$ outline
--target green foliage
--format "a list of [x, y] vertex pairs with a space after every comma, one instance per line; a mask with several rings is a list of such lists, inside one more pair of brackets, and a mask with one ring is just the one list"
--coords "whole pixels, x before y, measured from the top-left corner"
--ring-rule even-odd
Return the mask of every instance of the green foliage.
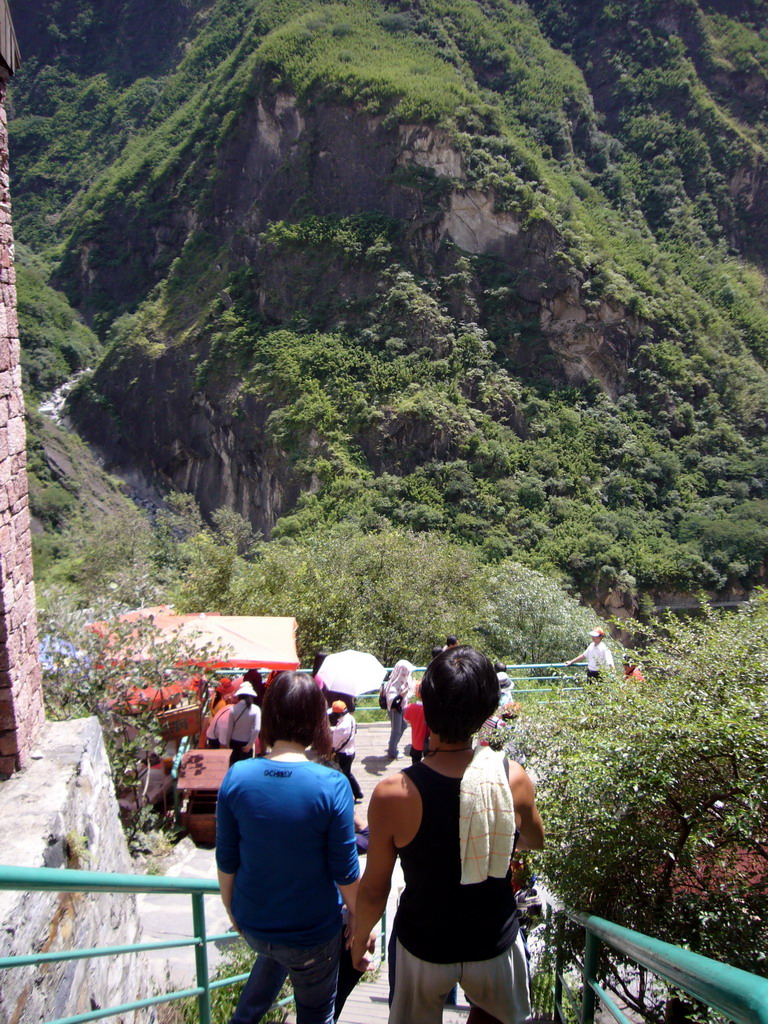
[[764, 591], [737, 613], [705, 611], [699, 618], [667, 618], [638, 632], [634, 641], [641, 647], [644, 681], [604, 678], [573, 698], [540, 706], [536, 717], [525, 717], [519, 737], [540, 780], [537, 799], [548, 830], [548, 842], [540, 863], [549, 885], [564, 905], [607, 917], [626, 926], [757, 973], [766, 974], [766, 841], [768, 794], [764, 769], [768, 748], [765, 683], [767, 648], [768, 600]]
[[349, 259], [358, 258], [375, 242], [391, 237], [397, 229], [396, 223], [386, 216], [378, 213], [364, 213], [345, 217], [322, 216], [312, 215], [296, 222], [271, 222], [262, 236], [264, 243], [278, 247], [295, 247], [302, 250], [307, 247], [337, 246]]
[[169, 494], [164, 507], [152, 519], [128, 501], [110, 510], [110, 514], [71, 514], [74, 502], [72, 495], [55, 483], [39, 491], [34, 488], [32, 504], [35, 514], [60, 515], [54, 526], [64, 526], [36, 547], [35, 564], [37, 580], [66, 593], [79, 607], [105, 606], [126, 609], [161, 603], [183, 572], [194, 576], [200, 602], [194, 610], [217, 609], [223, 594], [227, 594], [233, 573], [242, 558], [251, 558], [258, 538], [245, 518], [225, 507], [212, 514], [210, 526], [204, 525], [198, 505], [189, 495]]
[[705, 25], [711, 48], [712, 59], [724, 70], [756, 74], [762, 77], [768, 76], [768, 41], [765, 37], [765, 33], [756, 31], [750, 26], [725, 15], [712, 12], [705, 16]]
[[54, 528], [61, 527], [68, 516], [75, 509], [76, 501], [73, 495], [58, 483], [51, 483], [45, 486], [34, 486], [36, 481], [32, 481], [30, 492], [30, 512], [46, 526]]
[[48, 287], [44, 270], [21, 245], [17, 250], [16, 272], [17, 294], [22, 371], [25, 389], [28, 395], [38, 398], [52, 391], [96, 359], [100, 349], [98, 339], [84, 324], [62, 294]]
[[[628, 401], [615, 405], [587, 391], [520, 393], [505, 374], [492, 366], [488, 342], [479, 334], [446, 335], [445, 314], [408, 274], [399, 274], [381, 305], [363, 344], [338, 336], [269, 332], [255, 345], [250, 390], [277, 407], [268, 420], [272, 436], [304, 472], [314, 472], [326, 484], [312, 520], [306, 504], [278, 525], [277, 535], [294, 535], [322, 519], [336, 521], [343, 513], [368, 526], [384, 518], [412, 529], [445, 529], [457, 538], [482, 543], [486, 558], [493, 560], [515, 554], [539, 568], [563, 570], [584, 591], [618, 588], [631, 594], [650, 587], [696, 589], [703, 584], [719, 588], [729, 579], [758, 579], [764, 553], [761, 526], [747, 526], [748, 510], [733, 512], [742, 533], [752, 530], [750, 550], [723, 559], [713, 541], [690, 525], [698, 515], [712, 515], [696, 501], [730, 486], [744, 497], [763, 494], [757, 471], [765, 442], [728, 435], [742, 457], [720, 461], [717, 474], [691, 475], [696, 452], [712, 445], [711, 427], [695, 417], [679, 439], [658, 436], [659, 405], [646, 394], [647, 411]], [[649, 351], [649, 359], [673, 380], [679, 410], [705, 379], [701, 359], [688, 360], [675, 346], [661, 344]], [[368, 432], [379, 421], [400, 438], [400, 463], [382, 447], [388, 466], [400, 469], [397, 477], [381, 473], [370, 479], [360, 449]], [[441, 435], [460, 459], [431, 462], [406, 454], [423, 439]], [[510, 402], [525, 411], [530, 437], [524, 441], [494, 421], [492, 412]], [[368, 339], [376, 336], [376, 349], [371, 353]], [[456, 387], [457, 372], [463, 374], [463, 386]], [[382, 352], [379, 339], [390, 336]]]
[[[475, 638], [474, 621], [485, 606], [476, 556], [434, 535], [413, 536], [392, 530], [368, 536], [342, 526], [297, 542], [273, 542], [262, 547], [254, 564], [244, 566], [231, 582], [229, 592], [221, 595], [220, 610], [245, 614], [295, 615], [299, 624], [297, 640], [302, 661], [310, 660], [317, 648], [340, 649], [351, 647], [373, 651], [388, 665], [403, 657], [418, 661], [427, 657], [437, 638], [450, 632]], [[198, 589], [198, 578], [193, 575], [184, 580], [178, 604], [183, 608], [199, 607], [205, 592]]]
[[[279, 83], [290, 87], [303, 102], [314, 100], [319, 92], [333, 98], [361, 103], [369, 113], [384, 113], [405, 121], [440, 121], [454, 116], [460, 107], [478, 102], [458, 69], [442, 59], [433, 46], [409, 32], [408, 18], [393, 12], [379, 20], [365, 4], [329, 5], [315, 7], [272, 31], [262, 44], [257, 54], [259, 64], [277, 73]], [[346, 27], [343, 33], [334, 30], [340, 23]], [[346, 60], [337, 59], [342, 50]]]
[[[156, 544], [151, 525], [143, 512], [130, 504], [105, 516], [86, 517], [69, 521], [61, 539], [61, 550], [58, 558], [47, 574], [47, 582], [71, 592], [84, 607], [107, 603], [115, 607], [134, 607], [158, 602], [164, 583], [163, 575], [157, 569]], [[51, 485], [42, 495], [57, 489], [58, 485]]]
[[587, 635], [598, 624], [594, 613], [566, 594], [556, 579], [512, 562], [502, 562], [490, 575], [494, 621], [486, 633], [488, 643], [494, 650], [503, 652], [507, 663], [533, 664], [562, 662], [575, 656]]
[[[146, 771], [164, 750], [160, 723], [156, 715], [163, 701], [139, 696], [143, 691], [156, 690], [175, 681], [186, 681], [190, 674], [189, 663], [215, 654], [212, 649], [198, 646], [191, 639], [165, 634], [147, 617], [128, 622], [109, 614], [94, 626], [95, 611], [79, 611], [66, 593], [53, 589], [43, 596], [43, 609], [39, 617], [39, 629], [46, 653], [42, 660], [46, 715], [54, 721], [96, 714], [101, 722], [129, 844], [135, 852], [143, 849], [143, 833], [170, 823], [159, 821], [146, 804], [144, 789]], [[188, 693], [194, 694], [192, 681]]]
[[425, 664], [439, 638], [451, 632], [509, 662], [561, 660], [582, 644], [585, 632], [595, 624], [595, 617], [567, 597], [556, 581], [509, 561], [488, 569], [473, 550], [428, 533], [416, 534], [389, 528], [368, 535], [344, 524], [294, 540], [274, 541], [256, 546], [252, 563], [238, 557], [232, 541], [223, 545], [212, 536], [200, 534], [190, 542], [195, 553], [178, 591], [177, 605], [186, 610], [212, 608], [234, 614], [292, 615], [299, 621], [297, 639], [301, 660], [307, 663], [318, 649], [360, 648], [373, 651], [388, 665], [402, 657]]

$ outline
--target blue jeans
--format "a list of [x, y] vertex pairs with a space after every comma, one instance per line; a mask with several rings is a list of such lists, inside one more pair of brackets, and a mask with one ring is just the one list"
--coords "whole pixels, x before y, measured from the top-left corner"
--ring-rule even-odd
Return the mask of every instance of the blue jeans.
[[406, 725], [402, 710], [389, 709], [388, 714], [391, 725], [390, 736], [387, 751], [389, 758], [396, 758], [398, 751], [398, 745]]
[[244, 987], [230, 1024], [256, 1024], [274, 1003], [286, 978], [290, 978], [294, 991], [297, 1024], [333, 1024], [341, 943], [341, 933], [321, 945], [309, 948], [279, 945], [266, 942], [247, 932], [242, 933], [249, 946], [259, 954]]

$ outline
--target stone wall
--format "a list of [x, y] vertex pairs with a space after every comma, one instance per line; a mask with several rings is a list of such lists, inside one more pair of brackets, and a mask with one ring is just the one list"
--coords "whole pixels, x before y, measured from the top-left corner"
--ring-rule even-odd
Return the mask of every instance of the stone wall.
[[[26, 769], [0, 786], [0, 819], [3, 823], [2, 862], [27, 867], [65, 867], [132, 874], [132, 868], [114, 794], [111, 771], [97, 718], [86, 719], [44, 724], [38, 740], [40, 752], [33, 755]], [[150, 995], [149, 967], [144, 957], [132, 954], [0, 970], [0, 1024], [33, 1024], [141, 999]], [[134, 895], [34, 893], [0, 891], [0, 956], [130, 944], [141, 940], [141, 927]], [[136, 1022], [148, 1019], [146, 1013], [125, 1017]]]
[[0, 778], [5, 778], [26, 764], [44, 718], [41, 681], [38, 653], [26, 460], [24, 415], [19, 358], [19, 346], [9, 182], [8, 140], [5, 106], [6, 83], [0, 70]]

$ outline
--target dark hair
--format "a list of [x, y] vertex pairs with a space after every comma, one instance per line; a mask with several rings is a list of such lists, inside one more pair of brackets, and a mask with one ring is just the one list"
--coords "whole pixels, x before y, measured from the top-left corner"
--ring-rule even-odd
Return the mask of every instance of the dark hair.
[[426, 723], [431, 731], [438, 733], [442, 741], [453, 743], [468, 740], [497, 708], [499, 697], [499, 682], [492, 663], [486, 656], [469, 646], [462, 645], [445, 650], [430, 663], [424, 674], [421, 685], [421, 695]]
[[454, 635], [448, 635], [446, 641], [446, 646], [451, 647], [457, 645], [459, 639]]
[[432, 647], [431, 659], [433, 659], [443, 652], [443, 647], [439, 646]]
[[501, 672], [502, 673], [506, 673], [506, 665], [500, 661], [496, 661], [494, 664], [494, 669], [497, 673]]
[[332, 747], [331, 734], [327, 719], [327, 708], [325, 700], [318, 686], [310, 676], [289, 671], [280, 671], [268, 687], [264, 700], [260, 735], [264, 745], [271, 747], [279, 740], [301, 743], [305, 748], [310, 747], [319, 754], [330, 754]]
[[312, 675], [316, 676], [323, 663], [328, 656], [328, 652], [322, 649], [317, 651], [314, 657], [312, 669]]
[[243, 680], [251, 683], [256, 694], [256, 698], [255, 703], [261, 708], [266, 691], [266, 684], [259, 669], [250, 669], [243, 675]]

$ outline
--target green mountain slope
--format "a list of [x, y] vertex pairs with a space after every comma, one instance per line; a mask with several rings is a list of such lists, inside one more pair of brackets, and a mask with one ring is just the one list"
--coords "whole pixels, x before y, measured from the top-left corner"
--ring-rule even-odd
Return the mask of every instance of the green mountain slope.
[[48, 285], [48, 267], [24, 245], [17, 243], [15, 260], [19, 329], [22, 345], [21, 360], [22, 380], [25, 393], [29, 492], [36, 574], [39, 583], [70, 546], [61, 534], [85, 516], [94, 522], [113, 517], [133, 507], [121, 484], [103, 471], [79, 437], [58, 423], [52, 397], [57, 390], [98, 361], [102, 351], [99, 340], [72, 308], [63, 295]]
[[193, 492], [206, 512], [228, 503], [266, 533], [286, 537], [349, 518], [369, 530], [386, 520], [457, 536], [495, 560], [507, 555], [566, 574], [583, 592], [612, 606], [632, 606], [641, 592], [741, 587], [762, 579], [768, 547], [766, 217], [766, 4], [639, 0], [590, 5], [551, 0], [393, 4], [239, 0], [163, 5], [163, 42], [144, 34], [135, 62], [127, 39], [109, 43], [104, 24], [140, 25], [142, 4], [48, 0], [35, 12], [14, 12], [27, 65], [14, 84], [12, 134], [17, 231], [56, 261], [55, 281], [105, 338], [108, 350], [96, 373], [77, 390], [71, 408], [84, 435], [102, 444], [114, 465], [139, 469], [155, 482]]

